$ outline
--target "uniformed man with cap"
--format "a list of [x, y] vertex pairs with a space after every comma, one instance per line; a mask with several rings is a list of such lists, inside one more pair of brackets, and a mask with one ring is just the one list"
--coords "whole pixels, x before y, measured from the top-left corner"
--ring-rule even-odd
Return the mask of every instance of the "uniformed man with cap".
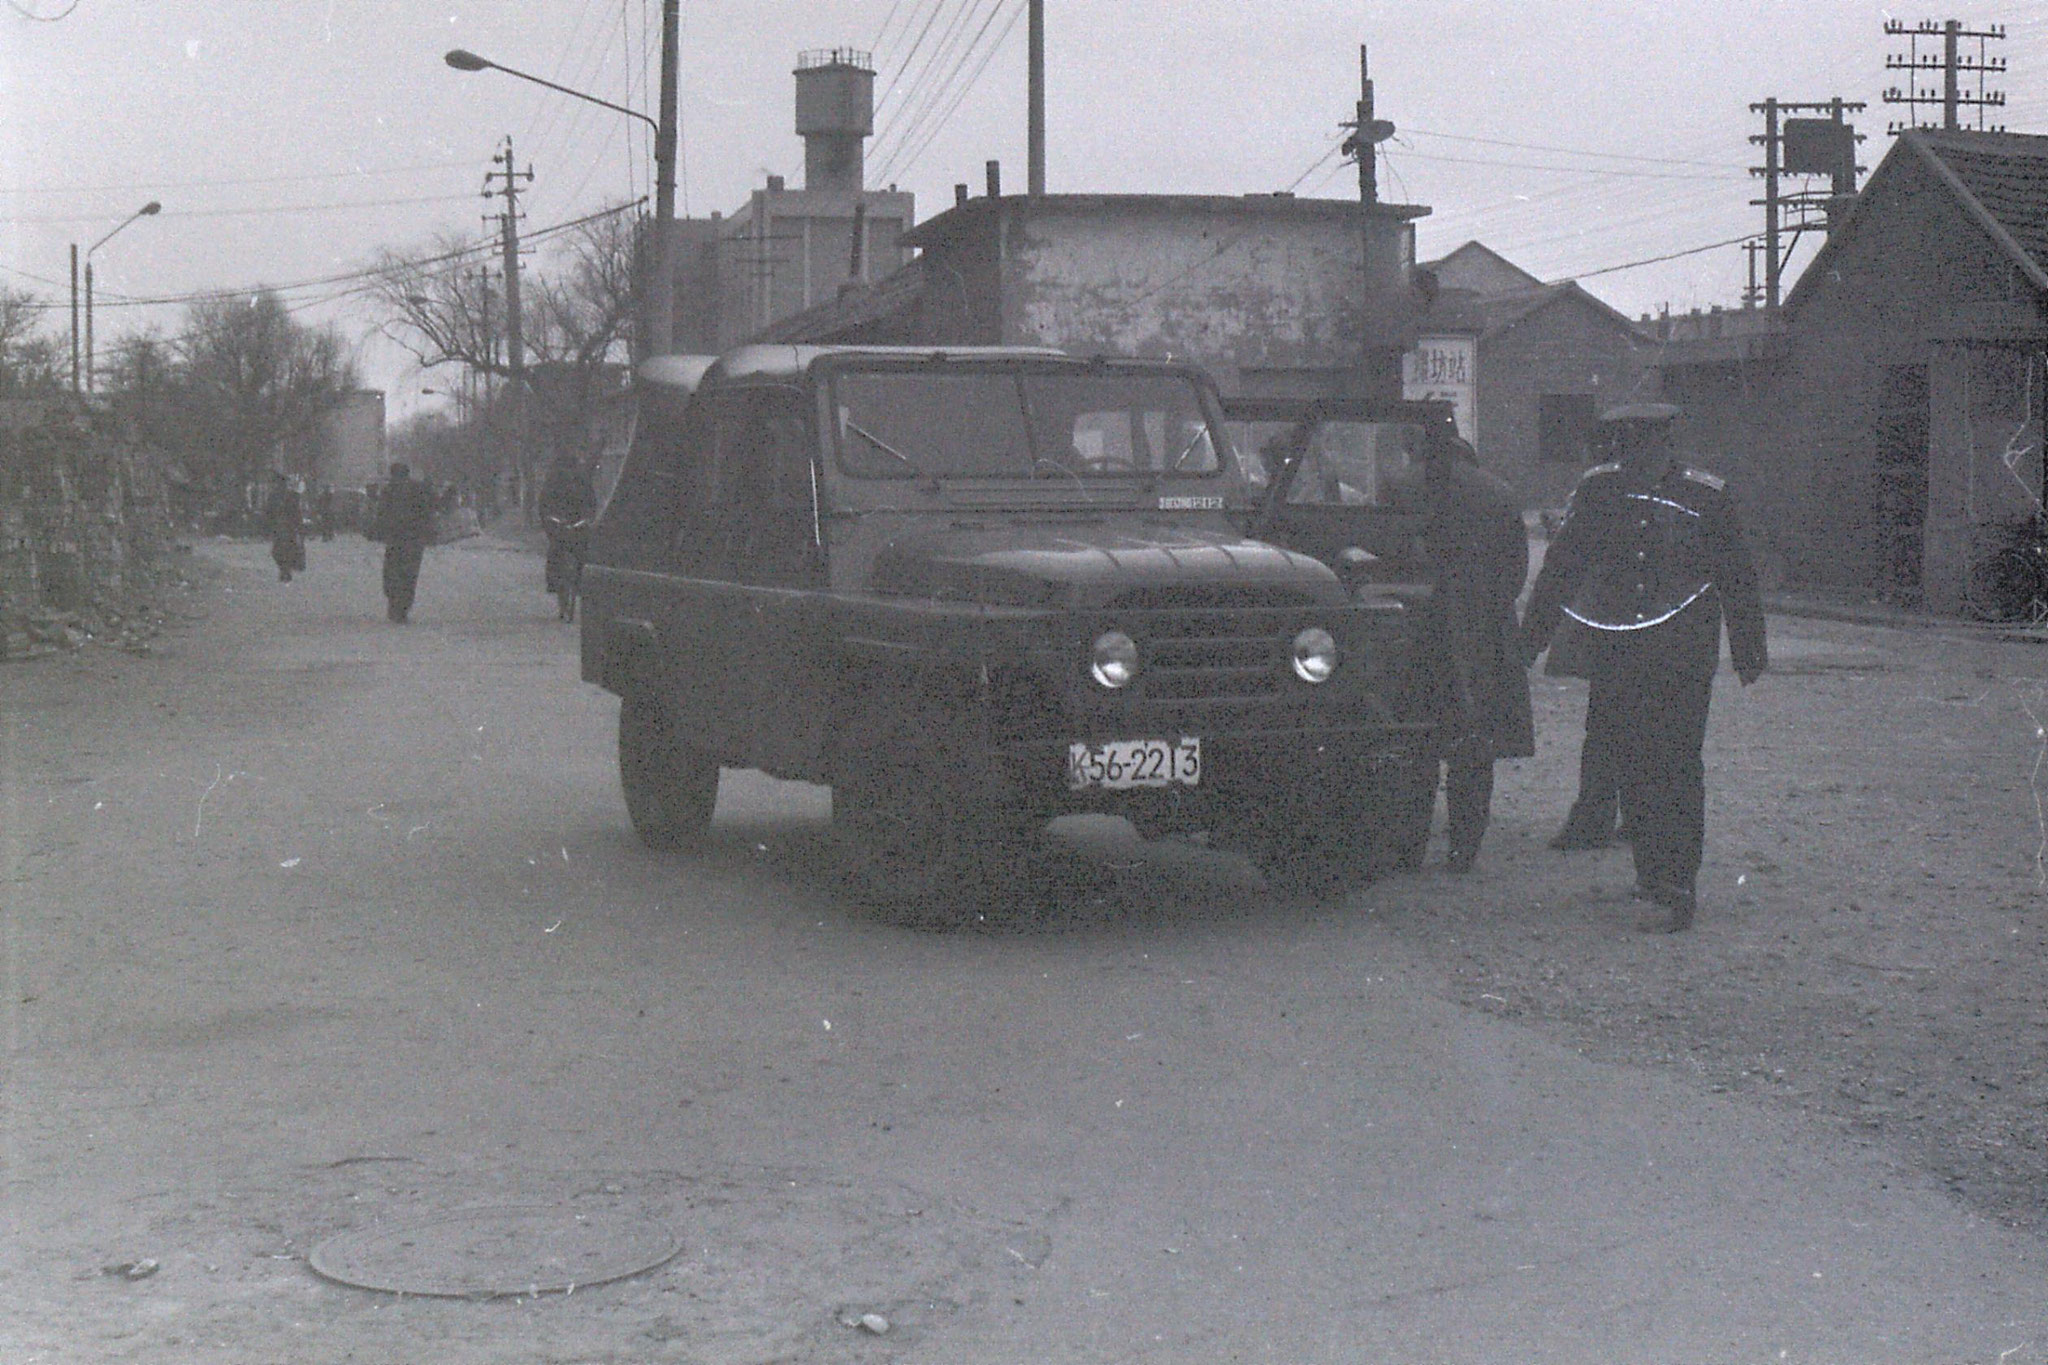
[[1680, 409], [1665, 403], [1632, 403], [1603, 414], [1617, 459], [1588, 470], [1575, 489], [1564, 523], [1549, 547], [1522, 624], [1523, 657], [1533, 663], [1567, 615], [1588, 628], [1592, 667], [1608, 680], [1614, 733], [1621, 746], [1622, 813], [1630, 831], [1640, 893], [1662, 911], [1642, 927], [1677, 933], [1691, 926], [1704, 832], [1703, 738], [1724, 621], [1734, 668], [1745, 687], [1767, 667], [1765, 631], [1752, 562], [1735, 505], [1720, 479], [1678, 462], [1671, 438]]

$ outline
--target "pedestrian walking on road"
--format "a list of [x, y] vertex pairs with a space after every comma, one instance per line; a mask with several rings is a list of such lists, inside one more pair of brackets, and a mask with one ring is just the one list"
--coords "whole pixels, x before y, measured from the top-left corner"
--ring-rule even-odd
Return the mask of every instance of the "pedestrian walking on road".
[[389, 621], [406, 624], [413, 603], [424, 550], [434, 534], [434, 495], [429, 485], [411, 478], [409, 466], [400, 461], [391, 465], [390, 477], [378, 501], [375, 529], [376, 538], [384, 543], [383, 584]]
[[294, 573], [306, 568], [303, 528], [303, 505], [299, 494], [285, 474], [276, 471], [273, 475], [265, 510], [265, 521], [271, 540], [271, 555], [278, 569], [280, 582], [290, 582]]
[[313, 499], [315, 525], [320, 538], [324, 542], [331, 542], [334, 538], [334, 492], [330, 485], [322, 484]]
[[1447, 428], [1432, 433], [1424, 469], [1425, 547], [1437, 570], [1433, 609], [1441, 663], [1450, 678], [1439, 723], [1447, 824], [1447, 869], [1460, 874], [1472, 869], [1488, 823], [1497, 759], [1534, 754], [1534, 730], [1527, 672], [1517, 642], [1516, 602], [1529, 572], [1528, 539], [1518, 500], [1508, 483], [1479, 466], [1475, 450]]
[[1662, 912], [1641, 926], [1673, 933], [1693, 923], [1704, 830], [1703, 740], [1724, 622], [1734, 667], [1745, 687], [1768, 667], [1765, 629], [1752, 562], [1735, 504], [1718, 477], [1683, 466], [1674, 454], [1673, 427], [1681, 411], [1668, 403], [1635, 403], [1611, 411], [1601, 419], [1614, 436], [1617, 462], [1594, 467], [1581, 478], [1562, 528], [1550, 546], [1522, 626], [1523, 659], [1533, 662], [1567, 616], [1591, 629], [1590, 668], [1611, 687], [1613, 735], [1618, 747], [1622, 812], [1632, 844], [1639, 892]]

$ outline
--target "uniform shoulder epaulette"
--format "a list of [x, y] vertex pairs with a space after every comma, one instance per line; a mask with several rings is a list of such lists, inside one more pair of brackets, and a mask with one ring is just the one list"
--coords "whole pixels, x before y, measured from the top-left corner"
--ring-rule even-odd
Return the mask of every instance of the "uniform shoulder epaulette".
[[1725, 491], [1725, 479], [1708, 472], [1688, 467], [1683, 470], [1683, 477], [1699, 483], [1716, 491]]

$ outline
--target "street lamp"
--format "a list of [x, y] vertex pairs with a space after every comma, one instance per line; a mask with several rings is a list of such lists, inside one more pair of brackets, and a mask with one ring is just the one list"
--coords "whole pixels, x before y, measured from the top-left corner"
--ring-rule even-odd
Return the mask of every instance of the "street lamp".
[[651, 326], [647, 347], [649, 354], [667, 354], [671, 348], [673, 299], [671, 226], [675, 209], [677, 145], [677, 88], [679, 16], [680, 0], [663, 0], [661, 120], [657, 121], [641, 112], [503, 65], [464, 49], [452, 49], [443, 54], [446, 65], [462, 72], [498, 71], [647, 123], [655, 131], [656, 191], [655, 225], [656, 229], [655, 274], [648, 310]]
[[[141, 217], [157, 215], [162, 209], [160, 202], [151, 200], [87, 248], [85, 253], [84, 276], [85, 323], [84, 340], [85, 392], [94, 392], [93, 281], [92, 254], [123, 229]], [[77, 247], [72, 247], [73, 262], [73, 372], [74, 392], [78, 387], [77, 276]]]
[[463, 49], [452, 49], [445, 54], [444, 61], [449, 67], [466, 72], [496, 70], [643, 121], [660, 134], [661, 126], [655, 119], [636, 110], [601, 99], [522, 71], [507, 67]]

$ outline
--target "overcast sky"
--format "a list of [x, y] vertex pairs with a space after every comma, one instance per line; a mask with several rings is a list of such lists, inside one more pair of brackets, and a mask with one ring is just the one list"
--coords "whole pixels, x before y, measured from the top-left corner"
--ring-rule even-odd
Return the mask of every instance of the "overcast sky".
[[[1873, 168], [1889, 147], [1886, 56], [1907, 51], [1885, 19], [2003, 23], [2005, 108], [1989, 116], [2016, 132], [2048, 131], [2048, 0], [2012, 0], [1980, 10], [1894, 11], [1850, 0], [1513, 0], [1509, 3], [1309, 0], [1048, 0], [1048, 188], [1055, 192], [1296, 193], [1355, 198], [1356, 174], [1335, 152], [1358, 93], [1358, 47], [1367, 44], [1380, 115], [1400, 127], [1379, 166], [1382, 198], [1431, 206], [1419, 229], [1425, 258], [1478, 238], [1544, 279], [1574, 278], [1627, 313], [1738, 303], [1746, 257], [1735, 245], [1617, 269], [1760, 231], [1752, 101], [1862, 99], [1863, 161]], [[181, 295], [274, 285], [309, 322], [336, 324], [357, 351], [365, 382], [387, 390], [393, 418], [437, 401], [418, 392], [439, 383], [375, 336], [375, 318], [347, 292], [378, 249], [426, 244], [440, 231], [484, 234], [483, 175], [506, 136], [535, 177], [525, 204], [529, 232], [652, 192], [652, 139], [645, 125], [496, 73], [457, 74], [441, 58], [455, 45], [611, 101], [655, 112], [660, 0], [0, 0], [0, 282], [50, 301], [53, 332], [67, 328], [68, 244], [90, 245], [152, 198], [163, 213], [131, 224], [94, 253], [100, 345], [146, 325], [175, 331]], [[792, 130], [792, 69], [801, 50], [846, 46], [873, 53], [880, 101], [869, 181], [914, 191], [921, 219], [949, 205], [955, 181], [981, 188], [983, 162], [1000, 158], [1009, 190], [1024, 183], [1024, 0], [683, 0], [681, 212], [734, 211], [770, 172], [802, 182], [802, 146]]]

